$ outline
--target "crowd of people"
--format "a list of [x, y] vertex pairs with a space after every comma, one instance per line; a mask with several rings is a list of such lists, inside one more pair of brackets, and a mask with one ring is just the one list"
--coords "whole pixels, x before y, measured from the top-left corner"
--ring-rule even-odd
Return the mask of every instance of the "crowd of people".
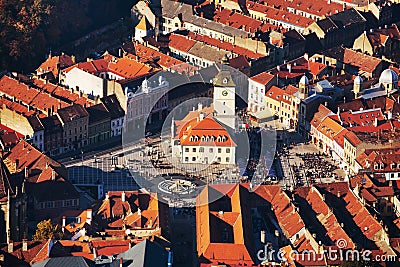
[[[336, 174], [334, 172], [338, 167], [334, 165], [327, 160], [325, 155], [318, 152], [319, 153], [315, 153], [295, 154], [299, 157], [304, 161], [297, 167], [296, 165], [297, 171], [295, 175], [299, 177], [300, 182], [304, 183], [303, 178], [305, 178], [307, 183], [317, 183], [322, 182], [322, 178], [336, 178]], [[303, 170], [303, 173], [300, 171]]]

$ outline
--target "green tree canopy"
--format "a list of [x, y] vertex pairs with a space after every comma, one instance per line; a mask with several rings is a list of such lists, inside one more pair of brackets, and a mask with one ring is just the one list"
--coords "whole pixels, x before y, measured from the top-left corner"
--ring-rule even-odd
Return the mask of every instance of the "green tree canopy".
[[51, 221], [51, 219], [47, 220], [43, 220], [37, 224], [37, 229], [34, 235], [33, 236], [33, 240], [37, 240], [56, 239], [61, 239], [63, 235], [61, 228], [57, 225], [53, 225]]

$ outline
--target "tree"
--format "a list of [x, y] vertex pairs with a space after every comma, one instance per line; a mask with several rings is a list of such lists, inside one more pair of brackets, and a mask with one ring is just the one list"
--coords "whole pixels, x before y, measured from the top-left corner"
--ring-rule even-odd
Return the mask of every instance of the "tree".
[[37, 229], [34, 235], [33, 236], [33, 240], [37, 240], [56, 239], [61, 239], [63, 235], [61, 228], [57, 225], [53, 225], [51, 221], [51, 219], [47, 220], [43, 220], [37, 224]]

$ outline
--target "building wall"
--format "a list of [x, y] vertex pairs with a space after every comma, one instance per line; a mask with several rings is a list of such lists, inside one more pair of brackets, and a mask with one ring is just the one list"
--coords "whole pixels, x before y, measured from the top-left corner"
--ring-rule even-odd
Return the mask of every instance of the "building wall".
[[[163, 118], [168, 107], [168, 94], [166, 94], [169, 85], [168, 83], [154, 88], [149, 88], [148, 94], [142, 92], [135, 94], [128, 95], [127, 103], [126, 122], [128, 130], [136, 129], [142, 126], [146, 125], [146, 120], [149, 116], [151, 124], [153, 115], [157, 120], [161, 120]], [[149, 103], [153, 103], [157, 101], [154, 107]]]
[[88, 139], [89, 117], [82, 117], [84, 118], [80, 118], [64, 123], [63, 128], [63, 140], [64, 138], [63, 147], [63, 152], [69, 151], [71, 150], [80, 148], [86, 145], [87, 145]]
[[216, 162], [223, 164], [235, 164], [235, 147], [219, 146], [182, 146], [182, 152], [181, 163], [197, 163], [208, 164]]
[[115, 136], [119, 136], [122, 135], [122, 131], [124, 123], [124, 117], [120, 117], [122, 118], [116, 118], [118, 119], [111, 120], [111, 137]]
[[34, 132], [29, 122], [26, 117], [18, 113], [3, 106], [3, 107], [0, 108], [0, 123], [22, 134], [26, 136], [32, 137], [34, 134]]
[[92, 74], [84, 71], [76, 67], [68, 72], [61, 72], [60, 77], [60, 83], [65, 86], [68, 86], [69, 88], [78, 89], [84, 93], [90, 95], [104, 97], [104, 83], [103, 79]]
[[111, 124], [110, 120], [104, 120], [91, 124], [89, 124], [89, 134], [88, 143], [89, 145], [101, 142], [106, 140], [110, 138], [111, 136]]
[[357, 38], [354, 42], [353, 47], [354, 50], [359, 50], [370, 55], [373, 55], [374, 53], [373, 47], [372, 46], [365, 32], [362, 35]]
[[265, 92], [273, 85], [264, 85], [254, 81], [251, 79], [249, 79], [249, 84], [248, 89], [249, 87], [248, 98], [248, 110], [252, 112], [257, 112], [261, 111], [265, 109], [265, 104], [266, 104], [264, 100]]

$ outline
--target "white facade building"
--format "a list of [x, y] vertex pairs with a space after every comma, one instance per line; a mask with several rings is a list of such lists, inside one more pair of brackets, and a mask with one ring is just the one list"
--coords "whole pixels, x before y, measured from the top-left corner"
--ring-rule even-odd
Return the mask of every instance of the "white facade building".
[[127, 104], [126, 124], [128, 130], [138, 129], [141, 126], [145, 126], [147, 117], [150, 124], [157, 120], [159, 121], [166, 117], [168, 106], [168, 96], [167, 92], [169, 87], [168, 81], [160, 75], [157, 81], [150, 81], [146, 79], [142, 82], [142, 84], [135, 93], [126, 88]]

